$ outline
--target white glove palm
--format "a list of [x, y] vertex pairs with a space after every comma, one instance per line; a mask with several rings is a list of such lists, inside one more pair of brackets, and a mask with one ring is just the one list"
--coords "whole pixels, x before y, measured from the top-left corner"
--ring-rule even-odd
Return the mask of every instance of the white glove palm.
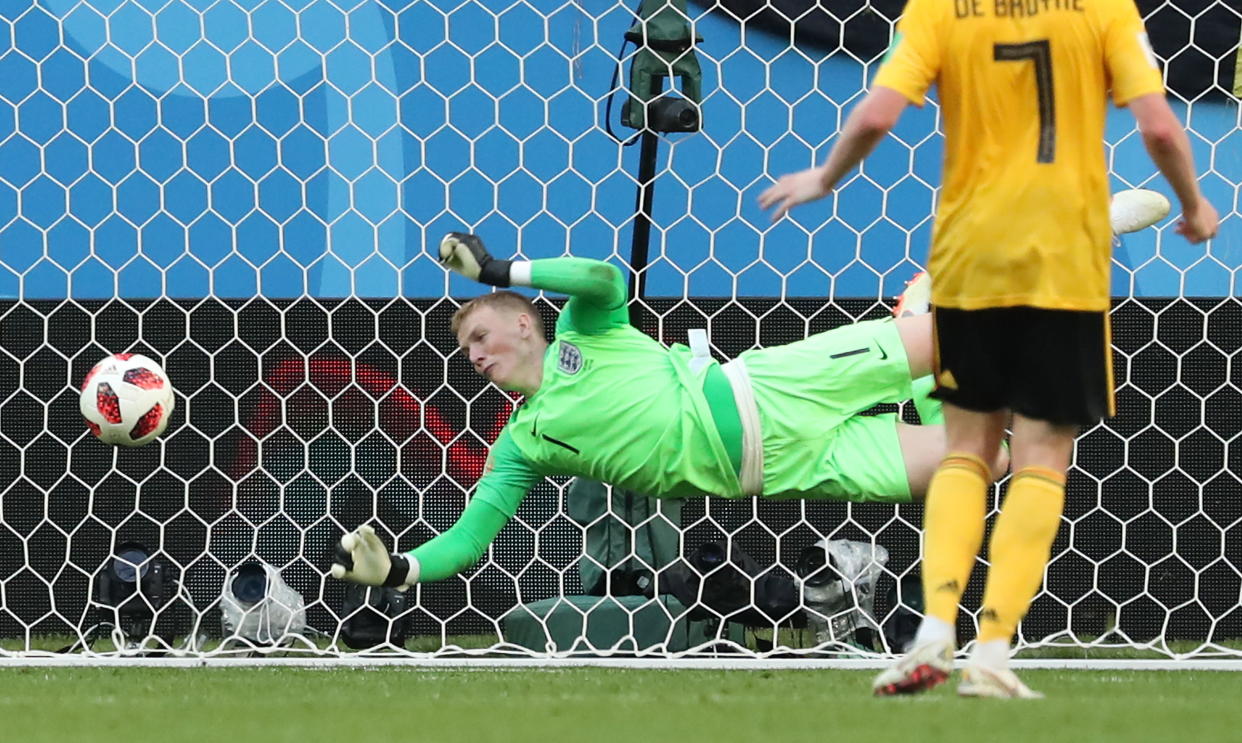
[[336, 547], [334, 561], [330, 570], [332, 577], [370, 586], [388, 586], [404, 590], [417, 581], [417, 570], [415, 562], [403, 555], [392, 555], [370, 525], [363, 525], [343, 537]]
[[492, 259], [481, 242], [476, 236], [464, 233], [450, 232], [442, 239], [439, 249], [439, 256], [441, 263], [451, 270], [473, 280], [478, 280], [484, 265]]

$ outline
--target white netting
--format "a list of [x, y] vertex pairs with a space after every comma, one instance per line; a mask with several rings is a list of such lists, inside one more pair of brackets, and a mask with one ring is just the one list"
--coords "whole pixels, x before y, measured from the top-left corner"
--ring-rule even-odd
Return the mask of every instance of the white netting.
[[[448, 229], [480, 231], [496, 252], [629, 260], [639, 157], [604, 130], [605, 101], [615, 94], [614, 131], [634, 45], [615, 89], [616, 56], [636, 11], [616, 3], [361, 0], [45, 0], [0, 6], [0, 648], [20, 654], [81, 640], [102, 621], [197, 652], [216, 652], [225, 579], [273, 565], [291, 590], [252, 621], [264, 639], [307, 622], [295, 648], [346, 652], [340, 620], [371, 614], [325, 573], [330, 546], [344, 530], [368, 521], [405, 550], [453, 523], [512, 403], [470, 373], [446, 326], [457, 300], [480, 289], [445, 275], [426, 250]], [[1242, 315], [1233, 278], [1242, 260], [1236, 193], [1242, 178], [1242, 138], [1233, 87], [1240, 13], [1230, 0], [1143, 0], [1178, 110], [1188, 122], [1204, 189], [1225, 215], [1220, 237], [1206, 248], [1186, 246], [1168, 224], [1128, 238], [1116, 255], [1114, 324], [1120, 415], [1083, 435], [1046, 587], [1021, 630], [1025, 643], [1149, 646], [1170, 654], [1227, 652], [1242, 635], [1242, 507], [1239, 452]], [[665, 342], [684, 341], [687, 328], [705, 326], [720, 357], [884, 313], [884, 305], [926, 256], [941, 149], [934, 106], [912, 111], [836, 198], [771, 228], [754, 199], [770, 178], [818, 160], [888, 44], [901, 1], [690, 5], [703, 79], [702, 132], [665, 137], [656, 166], [651, 254], [637, 322]], [[394, 601], [412, 652], [449, 653], [454, 644], [512, 652], [646, 650], [660, 656], [696, 646], [750, 652], [887, 646], [865, 634], [900, 633], [918, 560], [919, 508], [815, 503], [693, 502], [652, 507], [644, 498], [613, 497], [607, 516], [553, 481], [538, 486], [477, 568]], [[885, 554], [868, 614], [831, 602], [832, 584], [807, 592], [817, 611], [748, 618], [759, 632], [711, 617], [690, 621], [679, 604], [633, 596], [573, 598], [601, 586], [616, 594], [647, 588], [652, 573], [716, 540], [732, 543], [772, 576], [792, 576], [826, 536], [838, 554]], [[106, 352], [141, 351], [164, 363], [180, 394], [174, 421], [158, 444], [117, 452], [90, 438], [77, 411], [77, 383]], [[123, 615], [100, 609], [100, 573], [126, 545], [147, 551], [148, 594]], [[1127, 114], [1112, 113], [1108, 137], [1115, 185], [1164, 189]], [[979, 604], [977, 580], [966, 598], [965, 628]]]

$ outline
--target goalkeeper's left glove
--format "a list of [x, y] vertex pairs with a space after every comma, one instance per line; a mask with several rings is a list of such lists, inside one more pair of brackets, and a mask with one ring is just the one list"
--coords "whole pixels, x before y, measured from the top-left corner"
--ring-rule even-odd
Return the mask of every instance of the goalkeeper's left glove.
[[403, 591], [418, 581], [419, 563], [412, 557], [402, 554], [390, 554], [371, 526], [363, 525], [341, 538], [334, 550], [334, 561], [329, 572], [333, 577], [365, 585], [391, 587]]
[[482, 241], [478, 236], [468, 233], [450, 232], [442, 239], [439, 249], [439, 259], [446, 267], [471, 279], [494, 286], [505, 287], [510, 286], [510, 268], [512, 261], [493, 258], [486, 249]]

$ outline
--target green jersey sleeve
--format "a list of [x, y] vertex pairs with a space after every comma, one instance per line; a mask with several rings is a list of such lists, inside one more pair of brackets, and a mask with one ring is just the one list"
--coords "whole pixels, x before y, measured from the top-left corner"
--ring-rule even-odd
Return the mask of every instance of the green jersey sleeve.
[[435, 581], [450, 577], [470, 567], [478, 561], [509, 518], [489, 504], [475, 499], [471, 500], [456, 523], [444, 532], [408, 553], [417, 560], [420, 568], [419, 582]]
[[627, 288], [619, 268], [605, 262], [586, 258], [563, 257], [531, 261], [531, 284], [536, 288], [571, 295], [558, 320], [557, 331], [571, 330], [586, 334], [599, 334], [610, 328], [628, 325]]
[[514, 514], [528, 491], [541, 477], [518, 448], [506, 427], [490, 450], [485, 472], [476, 485], [474, 495], [455, 524], [446, 531], [408, 553], [419, 562], [419, 582], [440, 580], [454, 575], [475, 564], [505, 524]]

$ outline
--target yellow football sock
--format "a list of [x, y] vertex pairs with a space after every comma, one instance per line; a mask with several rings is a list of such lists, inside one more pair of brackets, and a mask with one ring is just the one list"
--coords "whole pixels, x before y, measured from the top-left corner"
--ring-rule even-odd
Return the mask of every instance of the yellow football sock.
[[990, 469], [982, 459], [968, 453], [950, 452], [942, 462], [932, 478], [926, 499], [924, 527], [924, 555], [922, 573], [925, 608], [927, 614], [953, 625], [956, 621], [959, 602], [968, 580], [983, 539], [987, 495], [991, 478]]
[[1025, 467], [1014, 474], [1004, 503], [991, 538], [990, 549], [990, 568], [984, 594], [978, 639], [981, 643], [996, 640], [1009, 642], [1041, 584], [1051, 547], [1058, 530], [1064, 502], [1065, 474], [1042, 467]]

